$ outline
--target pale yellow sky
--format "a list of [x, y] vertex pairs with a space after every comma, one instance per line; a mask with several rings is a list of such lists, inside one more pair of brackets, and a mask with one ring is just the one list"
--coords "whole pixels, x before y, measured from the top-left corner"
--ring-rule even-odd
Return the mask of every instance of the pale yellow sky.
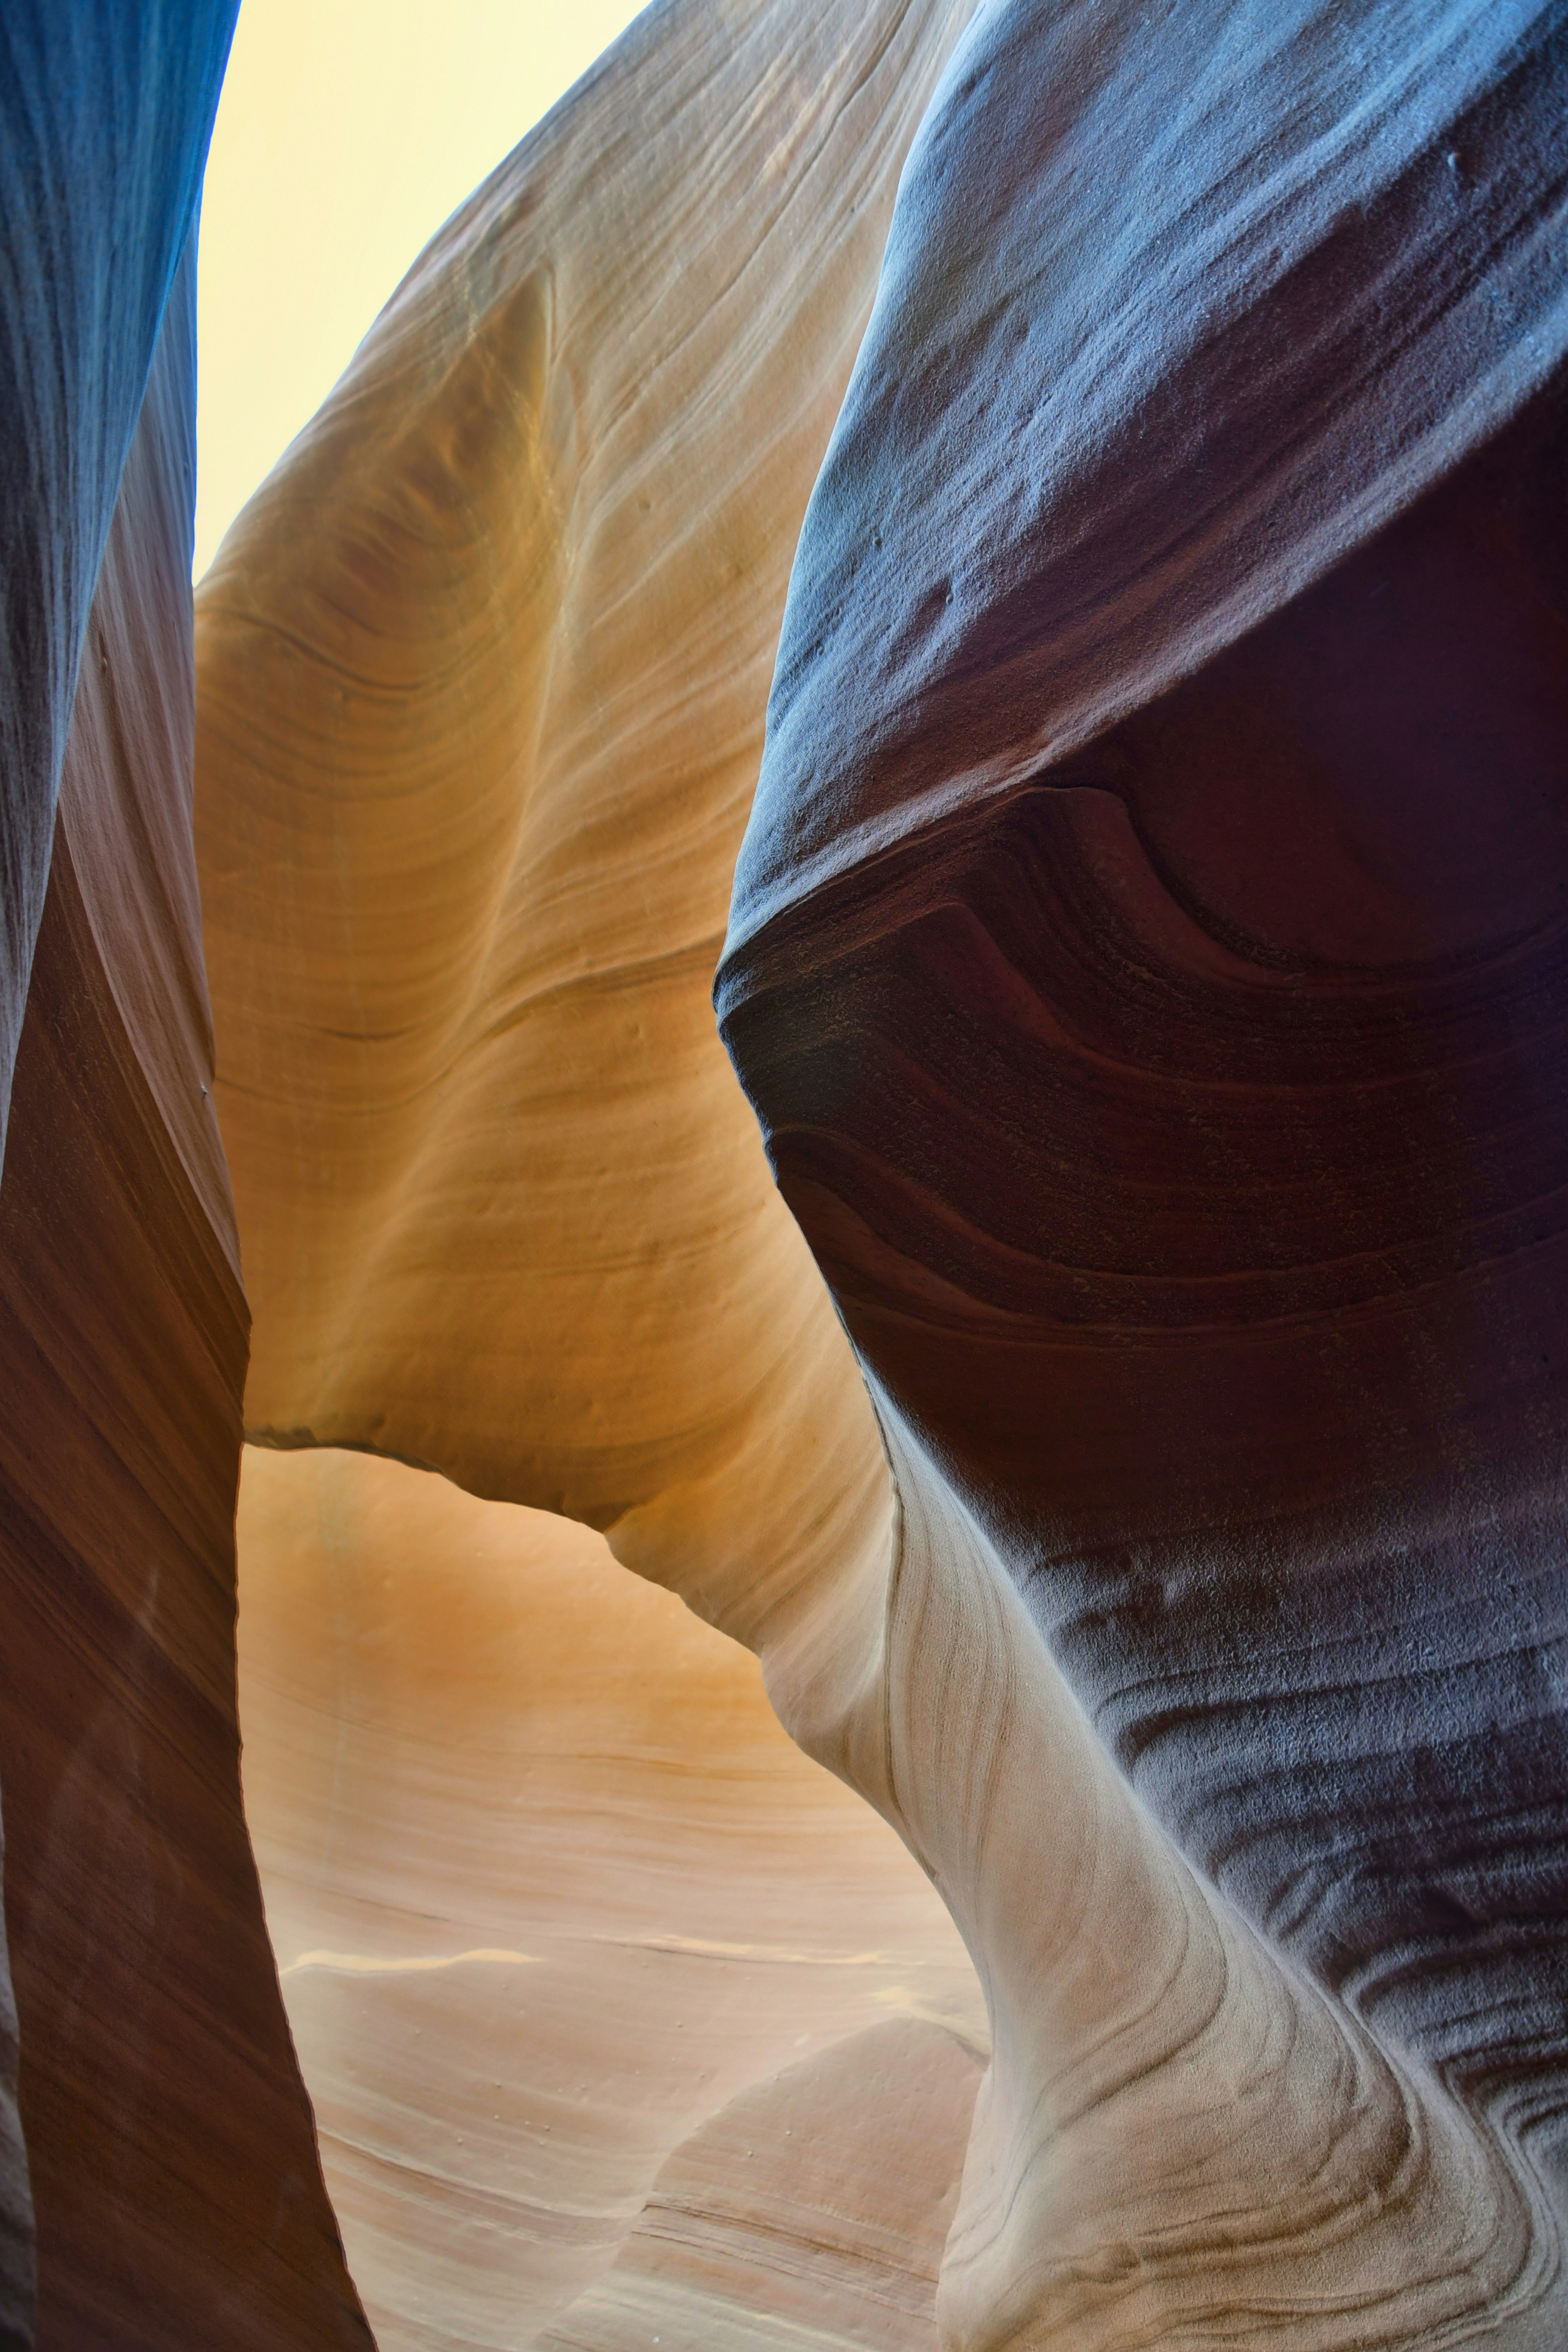
[[208, 163], [200, 237], [198, 458], [195, 572], [199, 578], [237, 512], [331, 389], [376, 313], [426, 242], [463, 199], [639, 12], [631, 0], [243, 0]]

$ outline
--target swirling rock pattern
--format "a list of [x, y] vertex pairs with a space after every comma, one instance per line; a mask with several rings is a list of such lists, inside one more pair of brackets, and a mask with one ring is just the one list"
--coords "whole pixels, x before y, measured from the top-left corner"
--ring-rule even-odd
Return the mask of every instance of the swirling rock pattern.
[[[990, 11], [958, 51], [910, 160], [879, 306], [802, 538], [719, 1003], [780, 1179], [879, 1392], [906, 1514], [889, 1684], [942, 1688], [895, 1751], [894, 1786], [987, 1975], [997, 2042], [945, 2274], [949, 2326], [963, 2344], [1260, 2341], [1321, 2347], [1556, 2339], [1568, 2080], [1568, 1724], [1563, 1699], [1561, 1000], [1568, 870], [1568, 610], [1559, 544], [1568, 476], [1563, 387], [1567, 49], [1559, 9], [1196, 9], [1150, 32], [1145, 11], [1016, 5]], [[1043, 1886], [1076, 1888], [1074, 1927], [1005, 1902], [1007, 1840]]]
[[20, 2102], [37, 2229], [37, 2317], [25, 2277], [4, 2315], [11, 2341], [64, 2352], [182, 2352], [205, 2345], [270, 2352], [280, 2344], [363, 2352], [369, 2339], [344, 2268], [281, 2003], [240, 1802], [234, 1647], [234, 1508], [247, 1328], [233, 1218], [211, 1099], [211, 1049], [190, 828], [194, 679], [189, 578], [194, 448], [194, 257], [188, 254], [167, 310], [91, 605], [16, 1075], [0, 1214], [0, 1616], [5, 1662], [0, 1712], [6, 1830], [5, 1898], [20, 2042]]

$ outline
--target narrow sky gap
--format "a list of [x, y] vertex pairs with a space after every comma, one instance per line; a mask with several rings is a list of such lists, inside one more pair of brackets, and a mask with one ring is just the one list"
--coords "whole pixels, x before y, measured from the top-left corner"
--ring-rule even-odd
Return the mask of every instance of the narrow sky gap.
[[201, 577], [234, 517], [331, 390], [379, 310], [426, 242], [459, 204], [638, 14], [636, 0], [446, 0], [438, 10], [424, 0], [243, 0], [208, 162], [200, 239], [198, 475], [193, 576]]

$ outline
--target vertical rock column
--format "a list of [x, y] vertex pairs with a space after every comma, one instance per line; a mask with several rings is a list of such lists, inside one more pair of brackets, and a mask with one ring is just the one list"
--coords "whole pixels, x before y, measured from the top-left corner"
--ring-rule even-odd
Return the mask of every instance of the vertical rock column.
[[37, 2344], [69, 2351], [368, 2346], [321, 2178], [310, 2116], [289, 2039], [240, 1804], [235, 1677], [234, 1514], [248, 1325], [228, 1192], [210, 1097], [211, 1055], [190, 827], [193, 697], [189, 569], [194, 453], [193, 255], [187, 253], [163, 328], [91, 609], [15, 1084], [0, 1216], [0, 1772], [5, 1787], [6, 1908], [20, 2037], [21, 2101], [37, 2225]]
[[[87, 613], [169, 289], [189, 228], [234, 15], [234, 0], [195, 0], [127, 9], [69, 0], [16, 0], [0, 15], [0, 216], [5, 222], [5, 270], [0, 276], [0, 1151], [48, 866], [56, 802]], [[15, 2096], [15, 2028], [4, 1936], [0, 1933], [0, 2341], [26, 2342], [34, 2290], [30, 2206]]]

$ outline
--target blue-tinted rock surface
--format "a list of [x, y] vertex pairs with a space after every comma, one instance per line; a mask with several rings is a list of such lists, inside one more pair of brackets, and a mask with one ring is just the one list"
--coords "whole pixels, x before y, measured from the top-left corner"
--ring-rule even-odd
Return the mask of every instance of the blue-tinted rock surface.
[[170, 289], [195, 215], [201, 173], [238, 0], [14, 0], [0, 18], [0, 205], [5, 262], [0, 279], [0, 582], [5, 626], [0, 632], [0, 1137], [48, 865], [54, 811], [87, 614]]

